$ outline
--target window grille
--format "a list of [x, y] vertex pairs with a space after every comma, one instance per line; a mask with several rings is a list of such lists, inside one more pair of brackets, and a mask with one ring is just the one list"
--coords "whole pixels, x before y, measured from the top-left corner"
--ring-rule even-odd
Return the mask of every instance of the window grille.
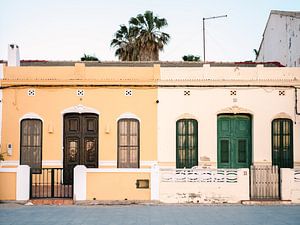
[[285, 92], [286, 91], [283, 90], [279, 91], [279, 96], [285, 96]]
[[84, 94], [84, 90], [80, 89], [78, 89], [76, 93], [78, 94], [76, 95], [80, 97], [84, 96], [85, 92]]
[[190, 96], [191, 92], [189, 90], [185, 90], [184, 92], [184, 96]]
[[30, 96], [35, 96], [35, 94], [36, 94], [34, 89], [29, 89], [27, 93], [29, 97]]
[[198, 124], [196, 120], [192, 119], [181, 119], [176, 122], [176, 167], [179, 168], [191, 168], [198, 165]]
[[26, 165], [30, 166], [34, 174], [35, 173], [39, 173], [41, 172], [42, 164], [42, 121], [37, 119], [25, 119], [21, 121], [21, 139], [20, 164], [22, 165]]
[[274, 165], [278, 165], [280, 169], [281, 168], [293, 168], [293, 125], [292, 120], [288, 119], [276, 119], [272, 121], [272, 164]]
[[128, 90], [130, 89], [126, 90], [125, 91], [125, 96], [132, 96], [133, 94], [132, 90]]
[[231, 90], [230, 93], [231, 96], [236, 96], [237, 95], [237, 91], [235, 90]]
[[139, 121], [135, 119], [122, 119], [118, 121], [118, 168], [139, 168], [139, 161], [140, 141], [140, 136], [139, 132], [140, 128]]

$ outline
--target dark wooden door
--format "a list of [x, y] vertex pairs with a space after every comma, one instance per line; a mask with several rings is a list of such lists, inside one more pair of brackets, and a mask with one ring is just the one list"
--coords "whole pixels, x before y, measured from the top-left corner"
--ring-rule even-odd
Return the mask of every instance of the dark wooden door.
[[252, 144], [251, 139], [251, 117], [248, 115], [219, 115], [218, 118], [218, 168], [249, 168], [251, 164], [252, 160], [252, 152], [251, 148]]
[[98, 115], [89, 113], [80, 114], [76, 113], [71, 113], [64, 116], [64, 182], [69, 183], [73, 183], [73, 170], [76, 165], [84, 165], [89, 168], [98, 168]]

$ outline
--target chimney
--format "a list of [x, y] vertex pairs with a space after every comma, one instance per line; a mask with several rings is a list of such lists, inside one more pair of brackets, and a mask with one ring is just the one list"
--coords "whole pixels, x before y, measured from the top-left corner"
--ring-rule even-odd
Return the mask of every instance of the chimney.
[[8, 49], [8, 66], [20, 66], [20, 58], [19, 49], [18, 45], [14, 44], [9, 44]]

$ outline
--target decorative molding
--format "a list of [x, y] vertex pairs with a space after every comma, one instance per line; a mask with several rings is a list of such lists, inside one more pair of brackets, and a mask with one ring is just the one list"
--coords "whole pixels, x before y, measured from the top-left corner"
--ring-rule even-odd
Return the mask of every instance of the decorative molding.
[[85, 106], [81, 104], [74, 106], [64, 109], [61, 113], [61, 114], [74, 113], [80, 113], [78, 114], [85, 113], [94, 113], [98, 115], [100, 114], [96, 109]]
[[19, 121], [20, 122], [25, 119], [38, 119], [42, 121], [43, 122], [44, 122], [43, 118], [37, 114], [32, 112], [28, 113], [27, 113], [20, 118]]
[[42, 163], [43, 166], [63, 166], [63, 161], [61, 160], [43, 160]]
[[248, 109], [243, 108], [235, 105], [235, 106], [225, 108], [219, 111], [217, 111], [217, 114], [239, 114], [244, 113], [253, 115], [253, 112]]
[[0, 173], [13, 173], [11, 172], [16, 173], [17, 172], [17, 168], [0, 168]]
[[293, 120], [291, 116], [284, 112], [281, 112], [277, 114], [272, 118], [272, 120], [277, 119], [289, 119]]
[[88, 173], [90, 172], [93, 173], [151, 173], [151, 168], [108, 168], [89, 168], [85, 171]]
[[115, 160], [111, 160], [113, 161], [99, 161], [98, 164], [99, 167], [104, 166], [115, 166], [116, 168], [117, 164], [117, 161]]
[[194, 119], [198, 121], [196, 116], [193, 115], [189, 113], [185, 113], [181, 115], [176, 118], [176, 121], [182, 119]]
[[19, 166], [19, 164], [20, 164], [18, 160], [4, 160], [6, 161], [1, 161], [0, 164], [2, 166]]
[[[103, 160], [99, 161], [98, 165], [99, 167], [104, 166], [113, 166], [117, 167], [117, 160], [105, 161], [107, 160]], [[158, 163], [156, 162], [158, 161], [140, 161], [140, 165], [143, 166], [152, 166]]]
[[119, 121], [121, 119], [137, 119], [140, 123], [141, 121], [141, 119], [136, 115], [132, 113], [128, 112], [121, 114], [117, 119], [116, 121]]

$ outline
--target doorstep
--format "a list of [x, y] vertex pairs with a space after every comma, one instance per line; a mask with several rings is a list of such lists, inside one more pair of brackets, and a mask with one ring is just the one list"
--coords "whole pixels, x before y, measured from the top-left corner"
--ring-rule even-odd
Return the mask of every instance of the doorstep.
[[52, 198], [48, 199], [48, 198], [46, 199], [32, 199], [28, 201], [27, 205], [32, 205], [30, 204], [35, 205], [73, 205], [74, 203], [73, 199], [50, 199]]
[[291, 200], [244, 200], [240, 202], [244, 205], [288, 205], [292, 204]]

